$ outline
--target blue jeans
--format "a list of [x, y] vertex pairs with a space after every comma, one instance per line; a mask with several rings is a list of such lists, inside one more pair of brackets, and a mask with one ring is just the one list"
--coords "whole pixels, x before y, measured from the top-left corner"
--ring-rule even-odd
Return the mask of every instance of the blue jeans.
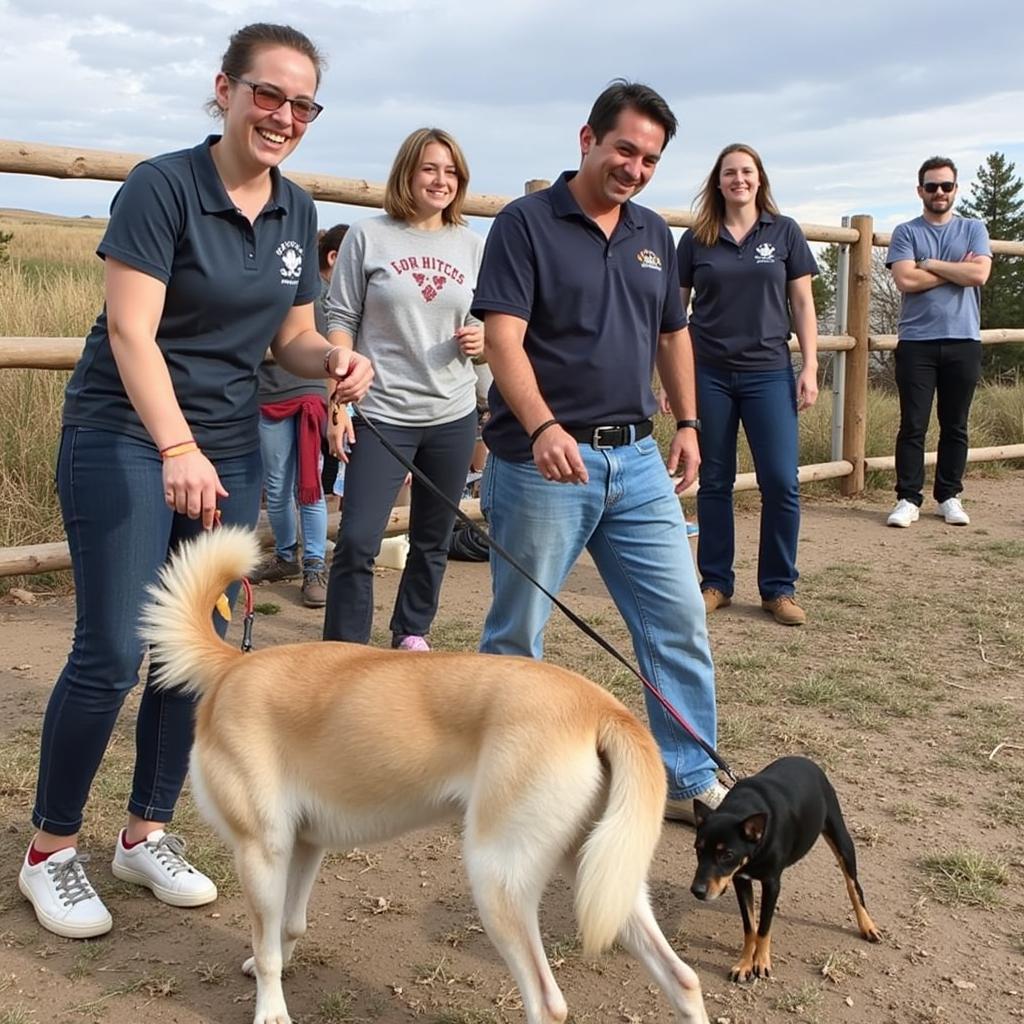
[[298, 436], [299, 414], [280, 420], [271, 420], [261, 415], [259, 423], [260, 446], [264, 470], [267, 514], [272, 529], [277, 555], [287, 561], [296, 561], [298, 544], [295, 507], [298, 503], [304, 566], [324, 564], [328, 521], [325, 498], [322, 493], [319, 501], [309, 504], [300, 504], [297, 498]]
[[[715, 686], [704, 609], [686, 537], [680, 504], [653, 437], [605, 451], [579, 445], [590, 478], [586, 486], [545, 481], [533, 462], [513, 462], [489, 455], [480, 493], [492, 536], [552, 593], [557, 594], [584, 548], [588, 549], [630, 633], [642, 673], [709, 744], [716, 744]], [[551, 601], [499, 556], [491, 554], [492, 601], [481, 640], [482, 652], [542, 657], [543, 632], [551, 611]], [[673, 721], [658, 700], [644, 691], [649, 723], [663, 755], [672, 797], [685, 798], [705, 790], [714, 780], [714, 763]]]
[[733, 494], [736, 470], [738, 426], [742, 422], [751, 451], [761, 496], [758, 586], [762, 600], [793, 594], [797, 577], [796, 560], [800, 520], [798, 469], [798, 433], [795, 382], [792, 370], [738, 372], [698, 366], [697, 379], [698, 404], [702, 425], [700, 442], [701, 462], [697, 502], [699, 530], [697, 562], [703, 588], [714, 588], [731, 597], [735, 585], [734, 562], [735, 540]]
[[[73, 566], [77, 611], [72, 650], [50, 697], [43, 724], [36, 803], [32, 818], [35, 827], [57, 835], [72, 835], [81, 829], [82, 811], [126, 694], [137, 682], [144, 651], [138, 632], [138, 612], [169, 553], [182, 541], [201, 532], [201, 523], [175, 513], [164, 504], [161, 460], [153, 445], [117, 433], [69, 426], [63, 431], [58, 459], [57, 484]], [[169, 822], [186, 773], [193, 734], [193, 700], [179, 691], [158, 691], [146, 684], [136, 721], [136, 761], [128, 811], [146, 820]], [[259, 452], [215, 462], [221, 482], [230, 494], [220, 502], [223, 523], [254, 526], [258, 515], [261, 473]], [[214, 618], [222, 635], [228, 624]], [[227, 594], [233, 601], [237, 586]]]

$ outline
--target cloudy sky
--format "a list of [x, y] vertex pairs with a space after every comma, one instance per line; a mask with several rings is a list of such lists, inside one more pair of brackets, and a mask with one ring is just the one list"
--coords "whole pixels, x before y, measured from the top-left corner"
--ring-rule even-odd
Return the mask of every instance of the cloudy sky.
[[[788, 0], [770, 5], [692, 0], [649, 0], [627, 3], [598, 0], [362, 0], [273, 4], [192, 0], [0, 0], [0, 139], [151, 154], [192, 145], [214, 129], [203, 108], [230, 31], [250, 21], [287, 21], [305, 31], [326, 53], [330, 64], [318, 98], [326, 108], [285, 168], [383, 181], [399, 141], [413, 128], [434, 123], [455, 133], [469, 157], [475, 190], [514, 196], [529, 178], [552, 178], [578, 161], [577, 133], [593, 99], [613, 76], [648, 81], [669, 100], [682, 125], [643, 201], [651, 206], [687, 208], [722, 145], [740, 140], [760, 149], [781, 208], [799, 220], [836, 224], [844, 213], [872, 213], [882, 230], [919, 211], [914, 178], [921, 159], [938, 152], [955, 158], [966, 186], [989, 152], [1004, 151], [1024, 174], [1024, 20], [1018, 0], [885, 0], [846, 5]], [[115, 185], [5, 174], [0, 179], [0, 204], [55, 213], [104, 215]], [[367, 213], [323, 204], [325, 224]]]

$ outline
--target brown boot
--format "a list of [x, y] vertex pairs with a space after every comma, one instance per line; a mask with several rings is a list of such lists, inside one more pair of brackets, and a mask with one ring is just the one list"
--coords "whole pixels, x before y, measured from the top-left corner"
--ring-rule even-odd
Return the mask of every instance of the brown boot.
[[806, 612], [796, 602], [792, 595], [781, 595], [773, 599], [762, 599], [762, 608], [771, 614], [779, 624], [790, 626], [803, 625], [806, 621]]
[[707, 615], [720, 608], [728, 607], [731, 603], [731, 599], [718, 589], [709, 587], [702, 590], [702, 594]]

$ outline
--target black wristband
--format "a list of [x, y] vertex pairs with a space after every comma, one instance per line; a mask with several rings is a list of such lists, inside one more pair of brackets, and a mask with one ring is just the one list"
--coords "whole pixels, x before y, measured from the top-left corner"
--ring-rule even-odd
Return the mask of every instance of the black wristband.
[[676, 427], [677, 431], [686, 428], [691, 428], [699, 433], [701, 429], [701, 423], [700, 419], [681, 419], [676, 422]]
[[550, 427], [557, 424], [557, 419], [550, 419], [540, 424], [530, 435], [530, 445], [532, 446], [543, 432]]

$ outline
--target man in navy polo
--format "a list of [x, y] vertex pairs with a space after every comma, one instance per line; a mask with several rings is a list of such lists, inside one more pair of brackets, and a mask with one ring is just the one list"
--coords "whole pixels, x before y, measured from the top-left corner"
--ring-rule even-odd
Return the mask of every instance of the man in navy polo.
[[[630, 202], [652, 177], [677, 122], [666, 102], [649, 87], [618, 80], [600, 95], [579, 135], [581, 160], [578, 172], [565, 172], [552, 187], [511, 202], [496, 218], [487, 241], [472, 312], [486, 320], [486, 352], [495, 380], [490, 396], [491, 418], [483, 434], [490, 453], [480, 492], [492, 533], [551, 592], [558, 592], [584, 548], [588, 550], [630, 631], [642, 672], [708, 743], [716, 742], [715, 690], [705, 617], [677, 493], [693, 482], [699, 465], [693, 355], [677, 285], [675, 246], [667, 225], [659, 216]], [[480, 645], [483, 652], [541, 657], [551, 601], [500, 558], [491, 558], [492, 600]], [[713, 807], [725, 796], [709, 757], [672, 720], [657, 700], [645, 693], [650, 724], [663, 754], [669, 785], [668, 817], [692, 821], [694, 797]], [[650, 384], [656, 366], [678, 423], [666, 469], [651, 433], [656, 401]], [[669, 476], [681, 467], [678, 489]]]

